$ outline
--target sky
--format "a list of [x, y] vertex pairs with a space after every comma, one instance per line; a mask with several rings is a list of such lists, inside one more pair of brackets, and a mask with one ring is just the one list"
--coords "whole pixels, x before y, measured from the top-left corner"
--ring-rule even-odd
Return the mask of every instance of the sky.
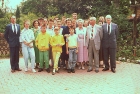
[[[9, 8], [16, 9], [17, 8], [17, 4], [18, 5], [24, 0], [4, 0], [4, 1], [8, 3], [6, 4]], [[7, 2], [7, 1], [8, 1], [9, 2]]]

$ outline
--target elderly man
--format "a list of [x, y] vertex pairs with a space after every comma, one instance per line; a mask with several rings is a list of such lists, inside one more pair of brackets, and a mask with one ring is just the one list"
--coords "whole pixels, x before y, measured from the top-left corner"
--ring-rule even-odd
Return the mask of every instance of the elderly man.
[[16, 17], [15, 16], [11, 16], [10, 20], [11, 22], [11, 23], [7, 25], [5, 31], [4, 36], [6, 40], [9, 45], [10, 51], [10, 57], [11, 71], [12, 73], [16, 71], [14, 70], [21, 71], [20, 67], [19, 69], [19, 50], [20, 44], [19, 40], [20, 32], [20, 28], [19, 24], [16, 24]]
[[103, 55], [104, 61], [103, 59], [105, 66], [105, 68], [101, 71], [105, 71], [109, 70], [109, 56], [110, 58], [110, 62], [111, 70], [114, 74], [116, 71], [115, 72], [116, 64], [116, 59], [115, 61], [116, 55], [117, 40], [118, 34], [118, 28], [117, 24], [111, 22], [112, 18], [111, 15], [108, 15], [104, 18], [106, 18], [106, 22], [107, 23], [103, 24], [102, 29], [103, 27], [103, 37], [102, 41]]
[[92, 71], [93, 69], [93, 55], [94, 57], [95, 72], [98, 73], [99, 71], [99, 52], [101, 40], [103, 35], [102, 31], [102, 27], [96, 24], [96, 18], [95, 17], [91, 17], [89, 22], [90, 24], [91, 25], [87, 27], [87, 42], [89, 57], [89, 67], [87, 71], [88, 72]]

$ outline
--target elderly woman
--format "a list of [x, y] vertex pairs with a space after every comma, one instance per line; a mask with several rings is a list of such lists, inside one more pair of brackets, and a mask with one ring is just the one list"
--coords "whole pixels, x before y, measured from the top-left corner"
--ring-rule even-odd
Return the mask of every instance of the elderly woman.
[[34, 73], [37, 71], [34, 69], [35, 65], [35, 54], [33, 44], [33, 42], [35, 38], [34, 39], [34, 34], [32, 30], [30, 28], [29, 30], [30, 22], [31, 21], [27, 20], [24, 22], [24, 28], [21, 33], [20, 37], [20, 41], [22, 44], [22, 53], [24, 58], [25, 66], [25, 72], [29, 71], [28, 70], [28, 62], [30, 58], [31, 60], [31, 68], [33, 73]]
[[88, 54], [87, 47], [85, 43], [86, 39], [86, 29], [87, 28], [83, 27], [84, 20], [80, 19], [78, 21], [78, 27], [76, 29], [76, 33], [78, 36], [79, 41], [78, 42], [78, 62], [80, 62], [79, 70], [80, 69], [85, 69], [83, 65], [83, 62], [87, 62], [88, 60]]

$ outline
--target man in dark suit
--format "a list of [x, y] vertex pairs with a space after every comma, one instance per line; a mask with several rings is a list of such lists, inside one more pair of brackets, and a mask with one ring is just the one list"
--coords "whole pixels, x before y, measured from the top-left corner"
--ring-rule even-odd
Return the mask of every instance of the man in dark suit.
[[20, 31], [20, 27], [17, 23], [16, 25], [16, 17], [15, 16], [11, 16], [10, 20], [11, 22], [11, 23], [7, 25], [5, 31], [4, 36], [6, 40], [9, 45], [10, 49], [10, 57], [11, 71], [12, 73], [16, 71], [14, 70], [21, 71], [20, 67], [19, 69], [19, 49], [20, 45], [19, 41]]
[[117, 24], [111, 22], [112, 18], [110, 15], [107, 15], [106, 18], [106, 23], [102, 25], [103, 31], [102, 47], [103, 49], [103, 58], [105, 59], [103, 59], [105, 66], [105, 68], [101, 71], [105, 71], [109, 70], [109, 56], [110, 58], [110, 62], [111, 70], [114, 74], [116, 71], [115, 72], [116, 64], [116, 54], [117, 42], [118, 32], [118, 28]]

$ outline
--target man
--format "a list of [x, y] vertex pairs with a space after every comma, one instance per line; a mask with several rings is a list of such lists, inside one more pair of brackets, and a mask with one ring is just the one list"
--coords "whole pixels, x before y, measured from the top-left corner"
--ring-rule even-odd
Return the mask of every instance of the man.
[[72, 19], [73, 19], [77, 21], [77, 13], [72, 13]]
[[102, 31], [102, 27], [96, 24], [96, 18], [95, 17], [91, 17], [89, 22], [90, 24], [91, 25], [87, 27], [87, 44], [89, 56], [89, 67], [87, 71], [88, 72], [92, 71], [93, 69], [93, 55], [94, 57], [95, 72], [98, 73], [99, 71], [99, 55], [100, 43], [103, 35]]
[[116, 58], [115, 60], [116, 56], [116, 52], [117, 42], [118, 32], [118, 28], [117, 24], [111, 22], [112, 18], [111, 15], [107, 15], [106, 18], [106, 22], [107, 23], [103, 24], [102, 29], [103, 27], [103, 37], [102, 42], [103, 54], [103, 58], [105, 59], [103, 59], [105, 66], [105, 68], [101, 71], [105, 71], [109, 70], [109, 56], [110, 58], [110, 62], [111, 70], [114, 74], [116, 71], [115, 72], [116, 64]]
[[20, 67], [19, 69], [19, 50], [20, 44], [19, 40], [20, 32], [20, 27], [17, 23], [16, 25], [16, 17], [15, 16], [11, 16], [10, 20], [11, 22], [11, 23], [7, 25], [5, 31], [4, 36], [6, 40], [9, 45], [10, 49], [10, 57], [11, 71], [12, 73], [16, 71], [14, 70], [21, 71]]
[[[64, 38], [65, 44], [66, 42], [66, 37], [71, 33], [69, 32], [72, 25], [72, 21], [69, 17], [66, 21], [67, 26], [63, 29], [62, 34], [64, 37]], [[66, 68], [66, 67], [65, 60], [67, 64], [68, 61], [68, 57], [69, 58], [68, 54], [66, 54], [66, 44], [65, 45], [62, 46], [62, 51], [61, 58], [64, 69]]]

